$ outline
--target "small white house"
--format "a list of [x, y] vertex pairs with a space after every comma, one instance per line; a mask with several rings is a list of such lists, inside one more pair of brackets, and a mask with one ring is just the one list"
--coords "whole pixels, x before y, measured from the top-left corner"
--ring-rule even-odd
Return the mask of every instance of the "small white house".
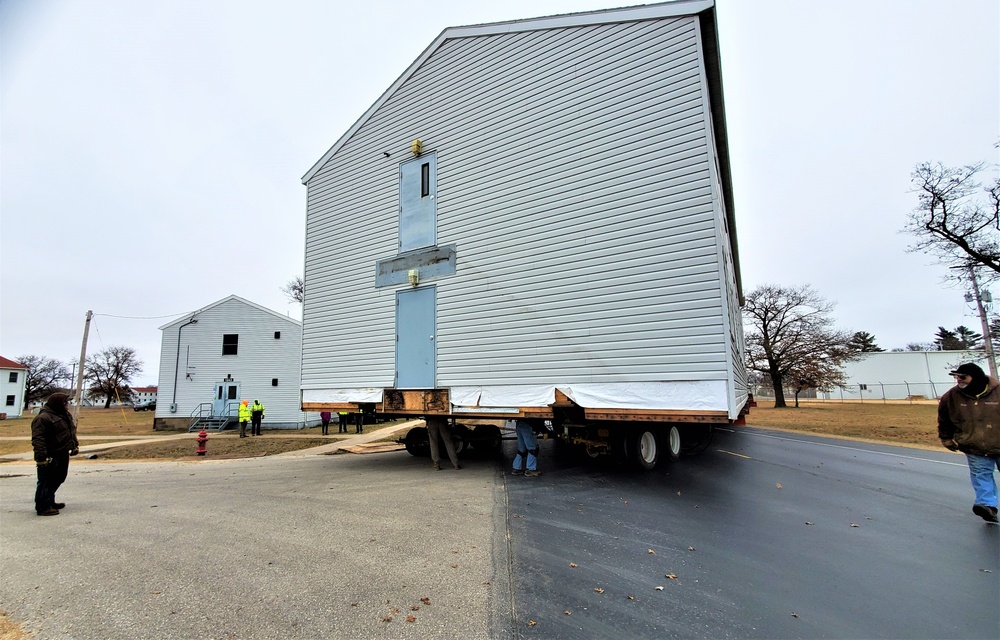
[[452, 412], [498, 412], [552, 406], [559, 391], [579, 407], [710, 413], [736, 420], [748, 398], [741, 316], [742, 299], [714, 5], [713, 0], [682, 1], [446, 29], [304, 176], [307, 198], [302, 399], [308, 408], [382, 402], [390, 390], [447, 390]]
[[259, 399], [265, 406], [264, 428], [303, 428], [319, 422], [318, 414], [301, 412], [299, 398], [302, 327], [300, 322], [235, 295], [232, 295], [160, 327], [162, 334], [157, 406], [154, 423], [154, 429], [188, 428], [197, 418], [235, 416], [240, 401]]
[[24, 407], [27, 373], [27, 369], [24, 365], [4, 357], [0, 356], [0, 399], [3, 403], [0, 407], [0, 415], [4, 418], [12, 418], [20, 416]]
[[955, 384], [949, 373], [963, 363], [972, 362], [978, 365], [989, 375], [989, 368], [983, 350], [967, 351], [918, 351], [865, 353], [857, 360], [846, 363], [843, 368], [846, 380], [846, 386], [830, 392], [819, 392], [817, 397], [827, 399], [855, 399], [870, 400], [918, 398], [936, 399]]

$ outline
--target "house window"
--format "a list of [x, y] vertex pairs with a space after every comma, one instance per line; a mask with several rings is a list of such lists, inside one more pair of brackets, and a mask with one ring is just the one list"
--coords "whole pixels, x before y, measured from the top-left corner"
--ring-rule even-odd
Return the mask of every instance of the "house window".
[[278, 380], [277, 378], [273, 378], [271, 383], [273, 387], [277, 387], [278, 385]]
[[238, 334], [224, 334], [223, 339], [222, 355], [237, 355], [238, 349]]
[[280, 339], [281, 335], [281, 332], [279, 331], [275, 331], [274, 334], [274, 338], [276, 339]]
[[6, 398], [6, 406], [14, 406], [15, 402], [15, 396], [13, 395], [7, 395]]
[[859, 384], [859, 387], [861, 391], [865, 391], [869, 389], [868, 388], [867, 384]]
[[9, 377], [9, 382], [12, 383], [16, 383], [17, 381], [17, 376], [18, 376], [17, 372], [10, 372]]

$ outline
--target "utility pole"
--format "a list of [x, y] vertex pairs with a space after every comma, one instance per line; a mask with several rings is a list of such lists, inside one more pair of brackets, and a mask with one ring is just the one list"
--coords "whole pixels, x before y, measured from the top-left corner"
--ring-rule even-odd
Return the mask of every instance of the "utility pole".
[[82, 385], [83, 377], [90, 323], [93, 315], [92, 310], [87, 311], [79, 362], [79, 368], [77, 371], [76, 389], [75, 393], [73, 415], [74, 422], [78, 424], [78, 419], [80, 406], [82, 399]]
[[988, 318], [983, 302], [983, 297], [980, 290], [974, 266], [970, 266], [969, 269], [974, 297], [977, 307], [978, 313], [981, 323], [986, 356], [991, 376], [996, 379], [998, 376]]

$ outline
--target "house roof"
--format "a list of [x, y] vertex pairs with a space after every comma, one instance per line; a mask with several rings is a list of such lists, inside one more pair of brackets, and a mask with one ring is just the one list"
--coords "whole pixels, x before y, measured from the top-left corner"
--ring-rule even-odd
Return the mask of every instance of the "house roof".
[[251, 307], [294, 325], [301, 326], [301, 322], [260, 305], [254, 303], [236, 295], [231, 295], [183, 316], [158, 328], [164, 330], [189, 321], [197, 316], [225, 303], [232, 301], [236, 301], [240, 303]]
[[550, 16], [502, 22], [446, 28], [381, 96], [301, 179], [305, 185], [322, 167], [392, 96], [422, 65], [427, 59], [449, 39], [495, 35], [500, 34], [643, 20], [698, 14], [705, 11], [713, 12], [712, 24], [714, 29], [714, 0], [677, 0], [663, 3]]
[[306, 185], [322, 168], [425, 62], [438, 49], [449, 39], [488, 36], [499, 34], [636, 21], [683, 16], [698, 16], [702, 34], [713, 131], [716, 143], [720, 176], [731, 249], [735, 267], [735, 277], [740, 306], [744, 304], [734, 210], [731, 172], [722, 85], [721, 68], [715, 11], [715, 0], [676, 0], [670, 2], [542, 17], [485, 24], [446, 28], [381, 96], [336, 142], [309, 170], [301, 179]]
[[4, 357], [0, 355], [0, 368], [5, 369], [28, 369], [24, 365]]

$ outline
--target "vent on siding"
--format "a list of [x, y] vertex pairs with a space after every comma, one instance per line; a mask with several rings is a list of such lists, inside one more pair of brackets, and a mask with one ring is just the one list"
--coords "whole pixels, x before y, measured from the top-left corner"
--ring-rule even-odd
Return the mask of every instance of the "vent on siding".
[[274, 334], [274, 339], [280, 339], [281, 335], [281, 332], [279, 331], [275, 331]]
[[273, 387], [277, 387], [278, 385], [278, 380], [279, 379], [276, 378], [272, 379], [271, 384]]

